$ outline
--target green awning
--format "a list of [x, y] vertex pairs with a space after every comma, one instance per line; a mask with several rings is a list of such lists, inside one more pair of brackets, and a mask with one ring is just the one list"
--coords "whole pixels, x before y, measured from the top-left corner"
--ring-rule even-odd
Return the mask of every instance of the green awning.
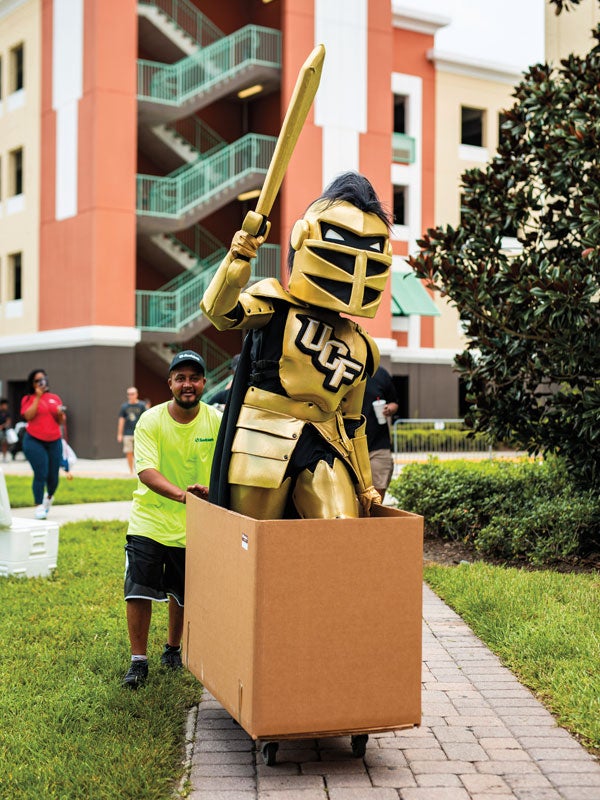
[[399, 316], [417, 315], [424, 316], [439, 316], [441, 312], [437, 308], [421, 282], [412, 271], [392, 271], [392, 316]]

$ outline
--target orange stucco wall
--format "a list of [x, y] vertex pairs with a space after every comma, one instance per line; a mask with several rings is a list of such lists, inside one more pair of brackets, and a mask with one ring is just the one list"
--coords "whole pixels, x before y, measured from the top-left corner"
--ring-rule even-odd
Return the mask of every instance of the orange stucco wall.
[[[314, 124], [314, 108], [313, 106], [301, 133], [286, 174], [279, 197], [282, 255], [282, 263], [286, 262], [289, 237], [294, 223], [303, 213], [312, 200], [319, 195], [322, 189], [322, 138], [321, 129]], [[281, 101], [281, 121], [284, 116], [298, 76], [298, 71], [314, 47], [314, 0], [295, 0], [294, 3], [284, 3], [282, 19], [283, 55]], [[287, 284], [287, 270], [284, 266], [282, 280]]]
[[[391, 4], [371, 1], [368, 5], [367, 76], [367, 131], [360, 136], [360, 170], [372, 183], [379, 197], [388, 209], [392, 209], [392, 186], [390, 178], [391, 147], [393, 120], [393, 108], [390, 81], [392, 66], [392, 47]], [[372, 320], [360, 320], [361, 324], [375, 337], [389, 338], [391, 334], [391, 281], [388, 280], [376, 317]]]
[[392, 72], [404, 73], [420, 77], [422, 81], [422, 140], [421, 144], [422, 164], [422, 224], [424, 230], [434, 225], [434, 177], [435, 155], [435, 68], [432, 62], [428, 60], [426, 54], [434, 45], [434, 39], [432, 35], [418, 33], [401, 29], [393, 28], [393, 39]]
[[52, 108], [52, 0], [43, 2], [42, 47], [43, 52], [40, 287], [39, 325], [41, 330], [92, 325], [129, 326], [134, 324], [135, 248], [136, 100], [137, 19], [135, 0], [86, 0], [84, 7], [83, 95], [78, 104], [78, 195], [76, 215], [60, 221], [55, 219], [55, 168], [56, 116]]
[[[419, 76], [422, 80], [422, 201], [421, 209], [423, 231], [434, 225], [435, 116], [435, 68], [433, 63], [427, 59], [427, 53], [434, 45], [434, 38], [430, 35], [394, 28], [393, 33], [393, 71]], [[421, 317], [421, 347], [434, 347], [434, 323], [432, 317]], [[405, 249], [399, 247], [394, 251], [400, 254], [406, 253]]]

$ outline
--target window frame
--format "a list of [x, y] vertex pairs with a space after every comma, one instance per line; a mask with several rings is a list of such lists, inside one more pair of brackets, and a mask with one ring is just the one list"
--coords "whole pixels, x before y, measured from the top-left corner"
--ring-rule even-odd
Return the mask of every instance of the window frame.
[[8, 254], [7, 295], [7, 301], [21, 301], [23, 298], [23, 255], [22, 251], [19, 251]]
[[10, 95], [25, 89], [25, 42], [21, 42], [10, 49], [10, 71], [9, 75], [10, 87]]
[[9, 151], [9, 176], [8, 197], [17, 197], [24, 194], [24, 185], [25, 181], [24, 174], [24, 147], [19, 147]]
[[[486, 147], [487, 136], [486, 123], [486, 109], [479, 108], [461, 105], [460, 110], [460, 144], [472, 147], [477, 147], [482, 148]], [[479, 136], [468, 130], [469, 125], [473, 126], [476, 120], [479, 124], [478, 129]], [[477, 138], [477, 142], [472, 140]]]

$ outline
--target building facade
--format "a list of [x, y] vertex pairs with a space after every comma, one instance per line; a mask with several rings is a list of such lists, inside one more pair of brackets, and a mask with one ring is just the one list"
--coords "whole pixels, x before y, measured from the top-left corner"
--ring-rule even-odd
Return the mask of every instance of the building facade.
[[15, 416], [27, 373], [43, 367], [69, 409], [69, 440], [83, 458], [117, 457], [116, 417], [127, 386], [133, 384], [155, 404], [167, 399], [166, 368], [174, 349], [192, 347], [205, 355], [210, 391], [228, 379], [229, 358], [241, 349], [237, 332], [217, 333], [197, 307], [202, 293], [262, 185], [299, 68], [316, 43], [324, 43], [327, 51], [321, 84], [273, 210], [271, 234], [253, 268], [252, 281], [273, 275], [286, 283], [287, 240], [296, 219], [334, 176], [349, 169], [366, 174], [393, 215], [393, 275], [375, 319], [365, 321], [399, 390], [401, 417], [456, 418], [461, 414], [460, 388], [451, 363], [462, 342], [457, 311], [426, 290], [406, 265], [423, 230], [439, 223], [460, 222], [460, 175], [467, 166], [481, 165], [496, 148], [499, 116], [519, 75], [505, 66], [463, 58], [436, 47], [438, 34], [453, 24], [453, 16], [394, 0], [118, 0], [0, 0], [0, 381]]

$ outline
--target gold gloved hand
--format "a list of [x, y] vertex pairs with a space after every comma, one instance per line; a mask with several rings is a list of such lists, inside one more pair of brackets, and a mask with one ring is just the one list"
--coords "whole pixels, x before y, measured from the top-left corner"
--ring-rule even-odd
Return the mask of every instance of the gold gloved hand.
[[378, 491], [372, 486], [371, 486], [358, 493], [358, 498], [361, 506], [365, 514], [369, 515], [371, 508], [373, 504], [382, 504], [382, 499]]
[[255, 236], [243, 230], [238, 230], [234, 235], [230, 247], [230, 251], [234, 258], [242, 258], [251, 259], [256, 257], [260, 246], [264, 243], [265, 239], [263, 236]]
[[228, 265], [226, 281], [229, 286], [235, 287], [240, 289], [246, 286], [250, 278], [251, 272], [250, 259], [257, 257], [258, 248], [264, 241], [264, 236], [256, 237], [242, 230], [238, 230], [234, 235], [230, 249], [229, 254], [232, 259]]

